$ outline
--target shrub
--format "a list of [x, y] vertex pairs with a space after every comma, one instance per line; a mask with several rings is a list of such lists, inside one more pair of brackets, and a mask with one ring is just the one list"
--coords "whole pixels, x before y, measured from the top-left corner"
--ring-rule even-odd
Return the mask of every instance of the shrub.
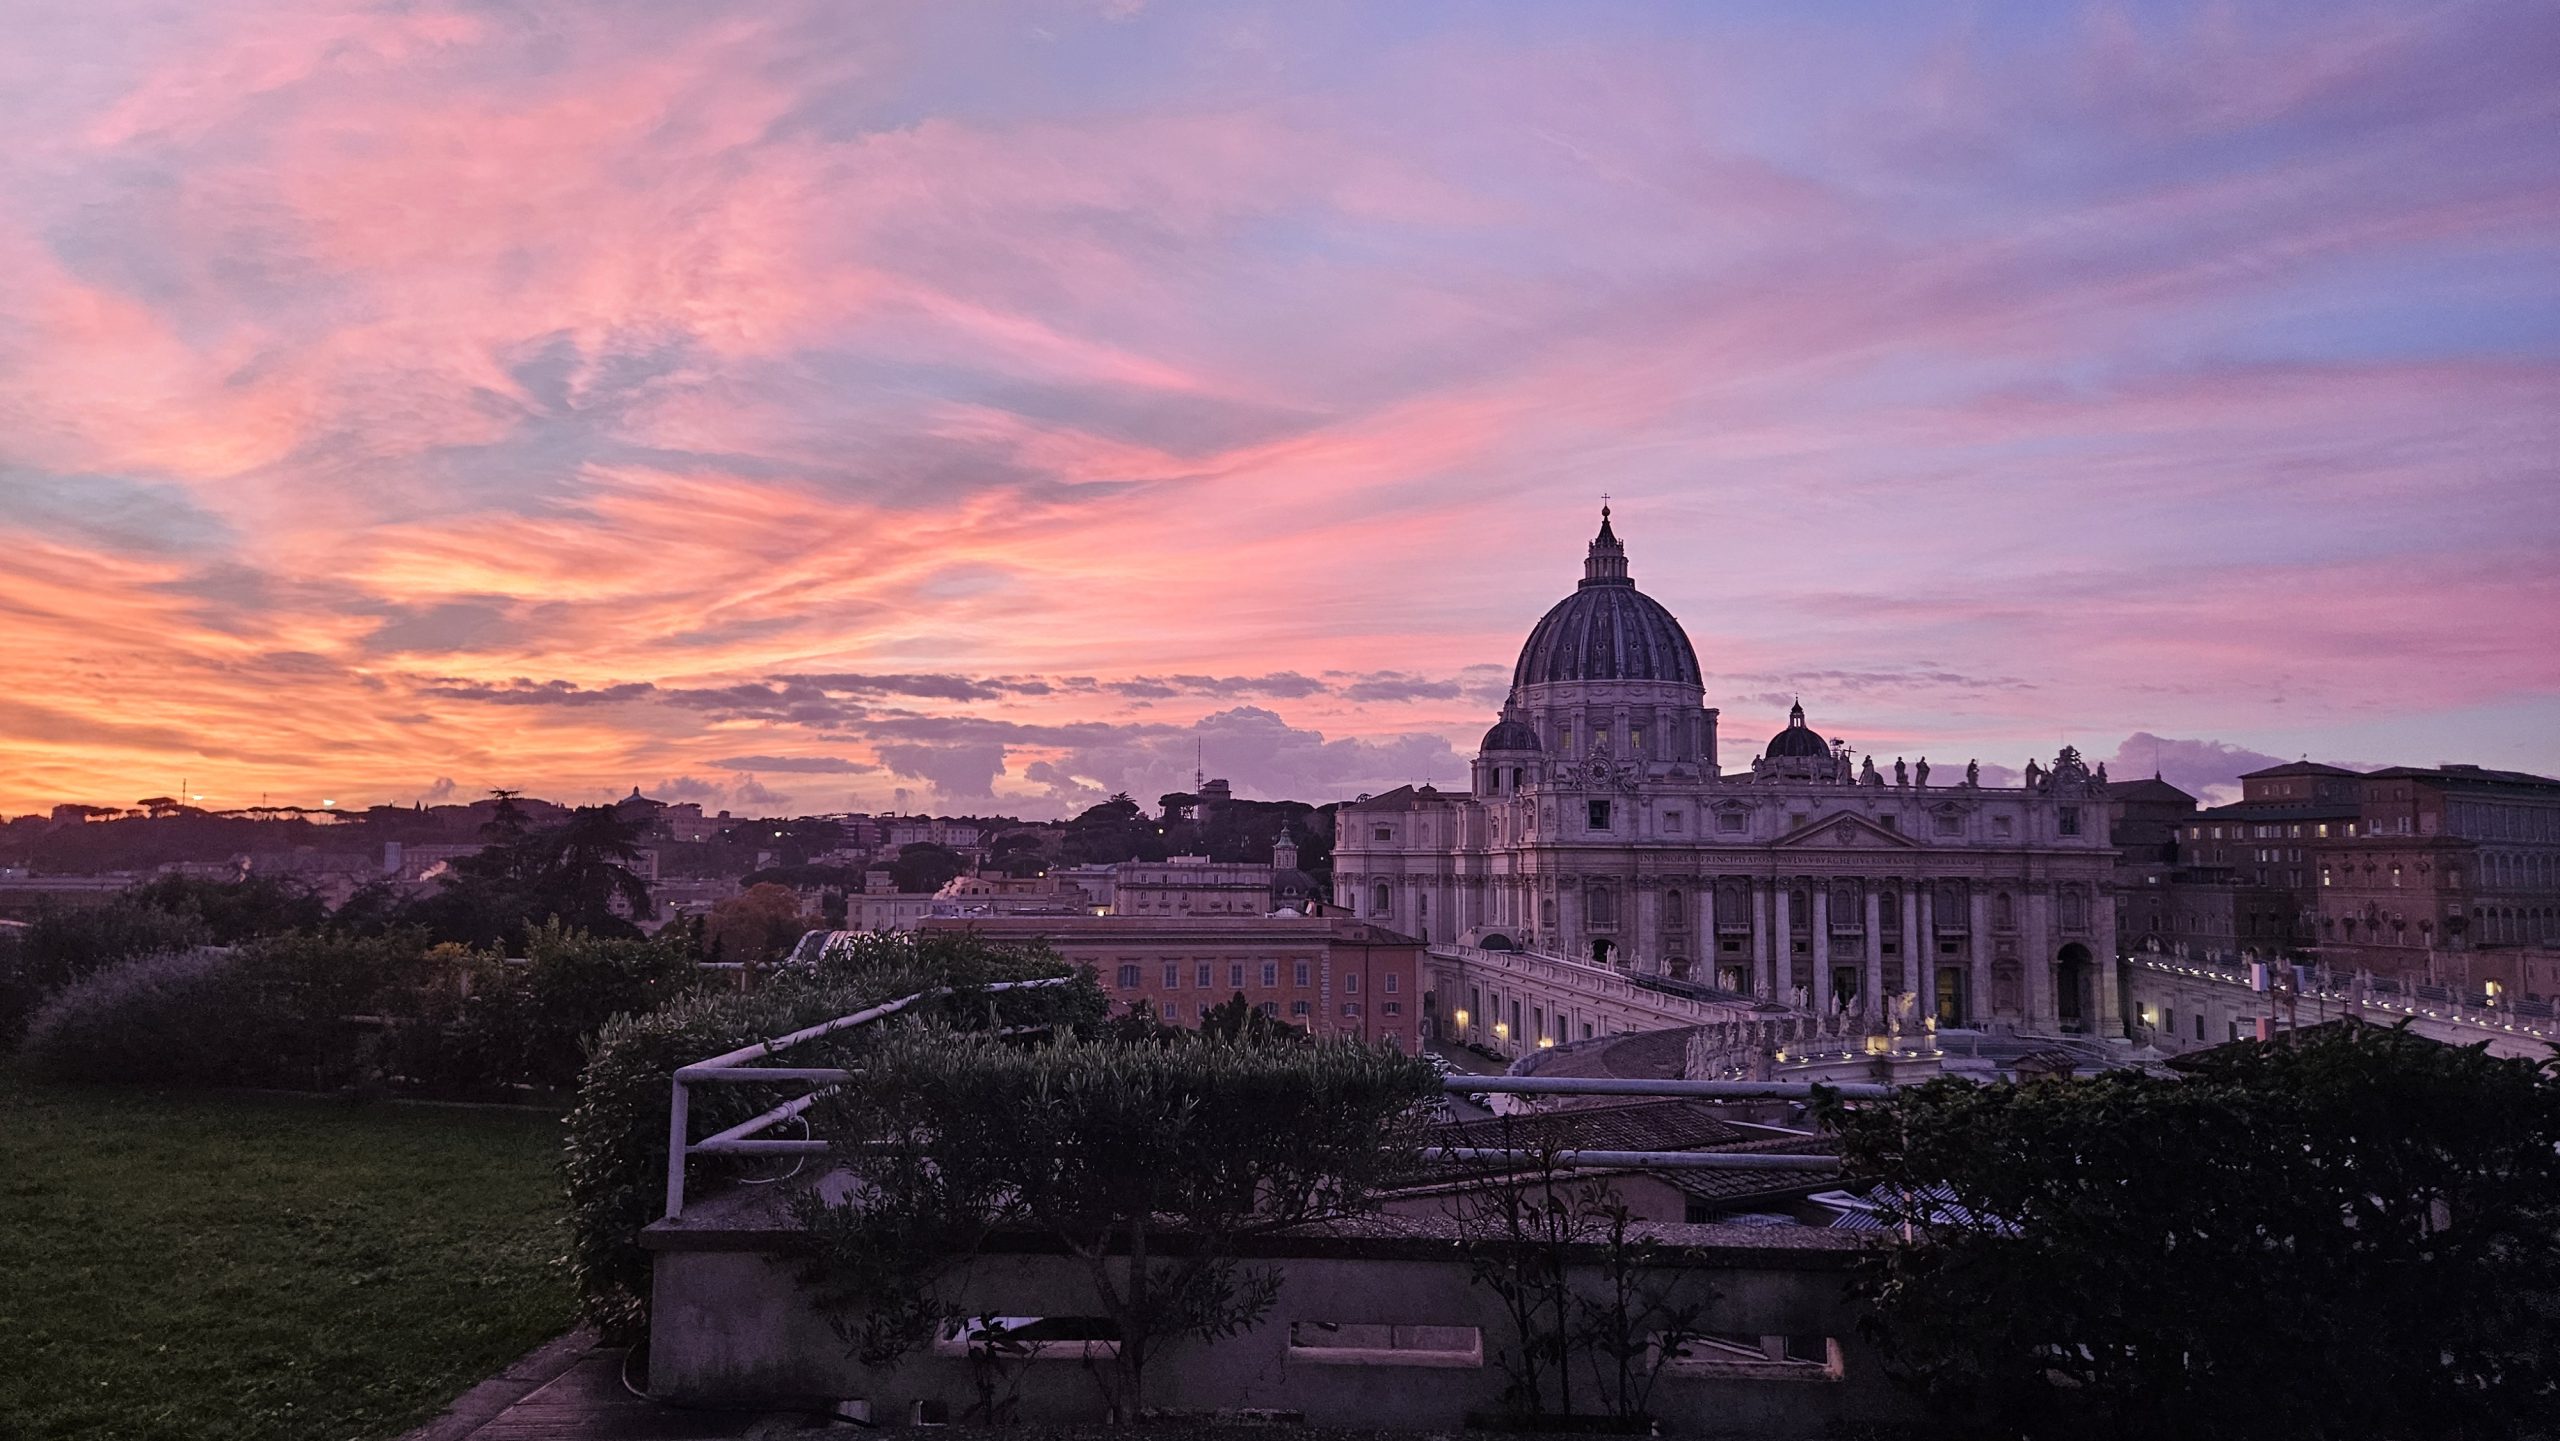
[[68, 984], [43, 1003], [30, 1020], [19, 1054], [27, 1073], [47, 1081], [181, 1083], [231, 1083], [265, 1078], [242, 1070], [276, 1054], [283, 1027], [251, 1000], [239, 981], [236, 957], [220, 950], [199, 949], [122, 961]]
[[[746, 995], [707, 992], [683, 996], [647, 1014], [619, 1016], [604, 1023], [591, 1042], [576, 1104], [568, 1116], [563, 1168], [572, 1228], [567, 1262], [587, 1317], [617, 1339], [633, 1339], [646, 1328], [650, 1261], [638, 1241], [639, 1232], [662, 1213], [672, 1080], [678, 1067], [888, 1000], [938, 987], [953, 987], [954, 994], [912, 1010], [954, 1025], [1093, 1024], [1107, 1005], [1088, 975], [1072, 986], [987, 997], [975, 988], [1000, 981], [1069, 975], [1069, 969], [1044, 950], [1001, 947], [970, 937], [881, 936], [838, 948], [817, 964], [779, 968], [765, 989]], [[689, 1099], [697, 1137], [736, 1123], [808, 1089], [804, 1084], [695, 1086]], [[875, 1038], [866, 1027], [793, 1050], [791, 1065], [835, 1065]], [[736, 1173], [735, 1167], [707, 1157], [691, 1164], [689, 1175], [707, 1185]]]
[[650, 939], [592, 936], [553, 920], [529, 932], [523, 986], [530, 1020], [524, 1078], [537, 1085], [566, 1087], [578, 1081], [588, 1041], [614, 1016], [648, 1013], [703, 984], [688, 938], [676, 934]]
[[0, 951], [0, 1044], [14, 1037], [44, 998], [66, 985], [102, 969], [139, 956], [171, 954], [206, 944], [213, 938], [200, 917], [155, 908], [127, 896], [95, 907], [47, 907], [27, 926], [14, 945]]
[[1915, 1240], [1880, 1249], [1867, 1285], [1891, 1366], [1966, 1434], [2093, 1437], [2392, 1437], [2520, 1435], [2547, 1423], [2560, 1377], [2560, 1060], [2505, 1059], [2353, 1023], [2215, 1053], [2186, 1081], [2122, 1071], [2084, 1080], [1976, 1087], [1945, 1078], [1851, 1110], [1828, 1102], [1851, 1174], [1875, 1181], [1889, 1221], [1911, 1225]]
[[948, 1308], [935, 1294], [937, 1277], [996, 1229], [1026, 1229], [1052, 1238], [1078, 1259], [1117, 1341], [1104, 1386], [1116, 1420], [1141, 1412], [1149, 1359], [1182, 1340], [1214, 1341], [1258, 1326], [1279, 1294], [1278, 1270], [1242, 1264], [1238, 1247], [1245, 1238], [1368, 1213], [1385, 1188], [1412, 1174], [1426, 1102], [1440, 1094], [1437, 1074], [1425, 1063], [1380, 1046], [1180, 1040], [1059, 1038], [1032, 1048], [1005, 1045], [998, 1037], [915, 1028], [885, 1036], [867, 1052], [861, 1072], [814, 1110], [839, 1159], [860, 1176], [852, 1198], [837, 1205], [804, 1191], [798, 1207], [818, 1249], [818, 1270], [847, 1314], [843, 1329], [875, 1365], [922, 1341]]

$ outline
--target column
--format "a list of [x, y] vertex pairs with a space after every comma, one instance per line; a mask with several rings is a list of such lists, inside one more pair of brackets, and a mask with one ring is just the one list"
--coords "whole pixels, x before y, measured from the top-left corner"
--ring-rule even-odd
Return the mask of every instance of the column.
[[1659, 905], [1660, 895], [1643, 876], [1631, 876], [1628, 880], [1627, 891], [1632, 939], [1626, 954], [1624, 967], [1629, 973], [1664, 974]]
[[1914, 884], [1916, 903], [1914, 909], [1919, 941], [1914, 956], [1913, 987], [1919, 994], [1918, 1004], [1927, 1014], [1936, 1015], [1938, 1002], [1937, 975], [1937, 956], [1934, 906], [1936, 893], [1934, 883], [1924, 880]]
[[1773, 981], [1771, 998], [1785, 1000], [1791, 997], [1793, 983], [1790, 882], [1782, 877], [1772, 881], [1771, 906], [1772, 911]]
[[1916, 1004], [1925, 1005], [1930, 1002], [1923, 974], [1927, 956], [1921, 946], [1919, 886], [1906, 879], [1898, 882], [1901, 894], [1899, 913], [1901, 936], [1902, 988], [1920, 998]]
[[1971, 897], [1971, 981], [1968, 987], [1968, 1010], [1978, 1021], [1988, 1021], [1994, 1014], [1994, 994], [1992, 978], [1994, 943], [1990, 928], [1990, 897], [1988, 885], [1974, 884]]
[[1828, 919], [1829, 883], [1818, 879], [1814, 884], [1811, 897], [1810, 920], [1812, 931], [1809, 947], [1813, 982], [1811, 990], [1812, 1004], [1817, 1013], [1828, 1015], [1832, 1007], [1833, 987], [1829, 959], [1830, 940]]
[[2024, 887], [2019, 943], [2023, 986], [2022, 1000], [2028, 1025], [2056, 1032], [2060, 1025], [2054, 973], [2056, 951], [2052, 921], [2053, 899], [2050, 884], [2040, 882]]
[[1765, 1000], [1774, 996], [1771, 956], [1770, 881], [1756, 877], [1748, 881], [1751, 903], [1752, 988], [1755, 996]]
[[2097, 1035], [2104, 1040], [2124, 1037], [2125, 1028], [2121, 1005], [2118, 937], [2113, 896], [2100, 891], [2092, 885], [2091, 933], [2095, 972]]
[[1866, 974], [1861, 999], [1863, 1011], [1870, 1016], [1882, 1018], [1887, 1009], [1884, 997], [1883, 936], [1881, 930], [1881, 882], [1870, 879], [1862, 883], [1865, 888], [1865, 931], [1867, 954]]

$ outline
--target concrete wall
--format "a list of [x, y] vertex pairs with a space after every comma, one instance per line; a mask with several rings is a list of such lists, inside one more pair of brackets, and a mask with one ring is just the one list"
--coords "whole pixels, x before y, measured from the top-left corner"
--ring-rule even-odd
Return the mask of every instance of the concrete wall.
[[[1494, 1295], [1474, 1284], [1444, 1242], [1400, 1245], [1436, 1256], [1280, 1256], [1283, 1287], [1270, 1318], [1250, 1333], [1216, 1344], [1178, 1343], [1149, 1367], [1149, 1404], [1179, 1408], [1271, 1408], [1302, 1413], [1314, 1425], [1442, 1430], [1502, 1406], [1506, 1379], [1493, 1354], [1514, 1341]], [[650, 1377], [654, 1393], [684, 1401], [866, 1398], [880, 1421], [904, 1421], [916, 1400], [940, 1400], [957, 1420], [976, 1398], [972, 1362], [955, 1347], [913, 1355], [886, 1374], [859, 1367], [796, 1278], [791, 1264], [767, 1249], [669, 1249], [657, 1255]], [[1807, 1337], [1827, 1365], [1756, 1360], [1733, 1353], [1670, 1364], [1650, 1406], [1670, 1434], [1803, 1438], [1907, 1419], [1906, 1405], [1857, 1335], [1855, 1314], [1844, 1298], [1848, 1237], [1798, 1231], [1754, 1257], [1719, 1247], [1723, 1262], [1683, 1272], [1709, 1296], [1710, 1328], [1762, 1338]], [[951, 1285], [953, 1313], [1073, 1317], [1097, 1312], [1081, 1263], [1060, 1255], [982, 1257]], [[1016, 1365], [1020, 1420], [1073, 1423], [1101, 1418], [1104, 1404], [1079, 1344]], [[1676, 1227], [1677, 1233], [1749, 1237], [1741, 1228]]]

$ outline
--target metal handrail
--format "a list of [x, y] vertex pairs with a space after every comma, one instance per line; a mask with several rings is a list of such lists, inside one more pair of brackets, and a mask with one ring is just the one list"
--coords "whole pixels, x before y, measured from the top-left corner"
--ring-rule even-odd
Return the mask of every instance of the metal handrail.
[[[746, 1063], [825, 1036], [892, 1016], [923, 1000], [952, 993], [953, 987], [936, 987], [730, 1051], [712, 1058], [680, 1067], [673, 1073], [666, 1186], [666, 1219], [680, 1219], [684, 1208], [687, 1159], [695, 1154], [811, 1154], [825, 1151], [827, 1144], [818, 1140], [759, 1139], [754, 1133], [798, 1116], [809, 1106], [854, 1074], [835, 1067], [762, 1067]], [[814, 1084], [814, 1090], [698, 1142], [690, 1140], [689, 1087], [699, 1084], [730, 1084], [803, 1080]], [[973, 990], [993, 992], [1070, 985], [1074, 976], [993, 983]]]
[[[834, 1067], [760, 1067], [743, 1063], [817, 1038], [894, 1015], [917, 1002], [949, 991], [938, 987], [678, 1068], [672, 1078], [666, 1219], [677, 1220], [684, 1214], [686, 1160], [693, 1155], [810, 1155], [826, 1153], [831, 1143], [813, 1138], [767, 1138], [757, 1133], [795, 1118], [855, 1073]], [[1458, 1074], [1443, 1077], [1443, 1091], [1464, 1095], [1490, 1094], [1811, 1100], [1818, 1089], [1851, 1100], [1888, 1099], [1897, 1088], [1880, 1084], [1556, 1077], [1481, 1076]], [[1545, 1158], [1564, 1166], [1750, 1170], [1817, 1170], [1837, 1167], [1834, 1156], [1744, 1152], [1571, 1150]], [[699, 1084], [762, 1082], [798, 1079], [815, 1083], [815, 1089], [697, 1142], [689, 1138], [689, 1086]], [[1532, 1153], [1501, 1147], [1426, 1147], [1431, 1156], [1460, 1161], [1519, 1162], [1536, 1158]], [[989, 991], [1063, 985], [1070, 977], [989, 985]]]

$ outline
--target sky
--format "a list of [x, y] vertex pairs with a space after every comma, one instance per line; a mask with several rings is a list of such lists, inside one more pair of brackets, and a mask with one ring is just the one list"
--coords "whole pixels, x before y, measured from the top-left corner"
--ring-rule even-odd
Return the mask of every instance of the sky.
[[0, 0], [0, 679], [0, 813], [182, 793], [216, 806], [465, 800], [500, 785], [572, 802], [643, 791], [748, 812], [895, 808], [1043, 816], [1188, 786], [1196, 762], [1249, 796], [1323, 800], [1463, 776], [1529, 627], [1572, 587], [1605, 493], [1638, 583], [1684, 621], [1736, 769], [1802, 696], [1813, 725], [1871, 752], [2006, 774], [2063, 746], [2220, 797], [2241, 769], [2304, 755], [2351, 765], [2475, 763], [2560, 774], [2560, 17], [2549, 4], [1851, 5], [676, 3]]

